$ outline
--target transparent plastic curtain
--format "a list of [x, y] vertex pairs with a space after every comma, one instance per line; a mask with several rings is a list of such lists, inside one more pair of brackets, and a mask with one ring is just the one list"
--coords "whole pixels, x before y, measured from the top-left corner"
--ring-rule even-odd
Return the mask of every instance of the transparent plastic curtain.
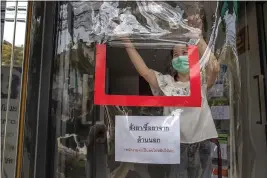
[[[236, 162], [234, 156], [231, 152], [235, 152], [231, 146], [238, 139], [234, 134], [238, 132], [238, 117], [237, 102], [232, 101], [239, 101], [240, 81], [239, 66], [236, 45], [236, 27], [238, 6], [237, 2], [182, 2], [174, 1], [170, 2], [148, 1], [106, 1], [102, 2], [62, 2], [59, 9], [56, 54], [54, 61], [53, 72], [52, 101], [51, 106], [52, 116], [56, 121], [57, 153], [55, 159], [55, 169], [58, 177], [111, 177], [117, 178], [132, 177], [175, 177], [179, 176], [192, 177], [237, 177]], [[131, 63], [126, 48], [134, 46], [151, 68], [160, 72], [155, 74], [159, 85], [172, 79], [174, 70], [171, 64], [174, 46], [181, 45], [198, 45], [199, 39], [207, 46], [199, 57], [199, 64], [201, 71], [201, 84], [207, 84], [208, 75], [207, 68], [215, 69], [218, 62], [220, 71], [216, 80], [209, 89], [201, 91], [203, 109], [203, 103], [208, 102], [202, 114], [192, 115], [188, 118], [212, 118], [212, 122], [200, 128], [205, 130], [202, 138], [189, 137], [183, 138], [183, 133], [187, 136], [194, 132], [197, 136], [199, 129], [195, 127], [196, 123], [192, 122], [192, 133], [186, 128], [187, 123], [183, 119], [183, 114], [193, 111], [191, 107], [163, 106], [155, 107], [108, 105], [100, 106], [94, 105], [96, 48], [100, 44], [106, 44], [107, 72], [110, 76], [104, 81], [107, 94], [126, 95], [160, 95], [161, 92], [167, 97], [173, 88], [161, 89], [158, 94], [147, 83], [145, 77], [140, 77]], [[116, 131], [115, 116], [147, 116], [156, 117], [172, 115], [172, 111], [178, 111], [181, 115], [177, 116], [180, 121], [181, 134], [180, 157], [180, 164], [143, 164], [115, 161], [115, 135]], [[138, 81], [139, 89], [135, 86], [134, 81]], [[170, 87], [174, 83], [169, 82]], [[177, 96], [183, 96], [180, 92]], [[216, 128], [216, 134], [212, 131]], [[127, 65], [123, 60], [128, 61]], [[212, 62], [211, 58], [216, 60]]]

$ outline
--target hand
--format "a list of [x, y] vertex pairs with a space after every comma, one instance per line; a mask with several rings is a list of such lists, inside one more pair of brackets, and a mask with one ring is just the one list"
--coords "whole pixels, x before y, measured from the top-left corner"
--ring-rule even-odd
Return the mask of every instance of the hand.
[[133, 47], [133, 46], [130, 39], [126, 36], [119, 36], [120, 40], [123, 42], [124, 46], [129, 48], [132, 47]]
[[124, 42], [131, 42], [129, 38], [127, 37], [129, 36], [121, 36], [123, 35], [119, 36], [119, 39]]
[[203, 24], [202, 25], [202, 20], [198, 14], [196, 15], [192, 15], [187, 17], [188, 23], [188, 25], [193, 26], [191, 27], [197, 28], [201, 30], [202, 30]]

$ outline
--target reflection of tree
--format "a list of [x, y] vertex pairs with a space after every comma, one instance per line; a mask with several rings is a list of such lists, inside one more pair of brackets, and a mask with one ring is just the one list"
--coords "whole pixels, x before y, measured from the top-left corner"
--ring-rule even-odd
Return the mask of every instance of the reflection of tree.
[[[2, 50], [2, 65], [9, 65], [11, 61], [12, 45], [12, 44], [4, 40]], [[14, 51], [14, 65], [17, 66], [21, 66], [23, 61], [23, 57], [24, 49], [23, 45], [19, 46], [15, 46]]]
[[[58, 55], [54, 61], [54, 79], [56, 87], [55, 86], [54, 92], [55, 96], [60, 95], [57, 90], [61, 90], [62, 92], [61, 94], [65, 93], [69, 96], [59, 100], [55, 98], [58, 102], [62, 102], [62, 105], [68, 106], [63, 110], [62, 115], [63, 113], [68, 121], [71, 118], [80, 119], [84, 114], [88, 118], [92, 111], [93, 101], [93, 94], [94, 86], [93, 88], [94, 65], [94, 48], [86, 46], [82, 41], [78, 41], [76, 48], [70, 47], [69, 51], [65, 51]], [[82, 113], [82, 100], [84, 96], [88, 96], [87, 101], [87, 113]], [[80, 89], [85, 81], [83, 79], [84, 74], [88, 78], [86, 91], [82, 90], [82, 94]], [[70, 85], [71, 80], [74, 81], [74, 85]]]
[[[72, 55], [71, 62], [71, 66], [77, 70], [82, 74], [94, 75], [94, 65], [93, 52], [94, 47], [92, 47], [90, 48], [85, 45], [85, 43], [80, 40], [77, 44], [78, 46], [78, 48], [77, 49], [73, 49], [71, 50], [73, 57]], [[91, 56], [90, 54], [91, 52]]]
[[59, 138], [61, 138], [70, 133], [77, 136], [77, 142], [71, 138], [59, 139], [62, 141], [58, 145], [58, 151], [57, 155], [59, 160], [57, 170], [60, 175], [64, 174], [65, 177], [72, 177], [75, 175], [80, 175], [77, 177], [85, 177], [85, 165], [86, 159], [85, 154], [80, 152], [80, 148], [86, 149], [88, 136], [91, 126], [89, 121], [92, 121], [93, 101], [93, 94], [94, 86], [93, 88], [94, 65], [94, 47], [92, 46], [88, 47], [83, 41], [79, 41], [73, 45], [72, 43], [68, 44], [68, 50], [66, 50], [56, 56], [53, 62], [53, 77], [54, 81], [53, 88], [53, 104], [52, 109], [55, 119], [59, 119], [60, 125], [59, 127], [66, 128], [61, 130]]

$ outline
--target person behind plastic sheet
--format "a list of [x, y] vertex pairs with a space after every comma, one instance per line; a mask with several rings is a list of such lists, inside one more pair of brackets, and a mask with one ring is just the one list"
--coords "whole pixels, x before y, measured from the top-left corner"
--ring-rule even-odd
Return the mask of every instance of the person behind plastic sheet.
[[[207, 88], [211, 87], [214, 83], [217, 77], [220, 68], [219, 63], [213, 53], [211, 53], [205, 72], [206, 82], [202, 81], [202, 106], [193, 108], [165, 107], [164, 110], [164, 115], [170, 115], [176, 111], [181, 110], [180, 123], [181, 158], [180, 165], [171, 165], [170, 177], [182, 177], [186, 175], [189, 178], [199, 177], [201, 170], [207, 166], [207, 160], [209, 160], [210, 153], [209, 140], [218, 137], [214, 122], [211, 113], [207, 100], [206, 95]], [[172, 54], [172, 59], [171, 63], [172, 67], [175, 71], [175, 75], [164, 75], [148, 67], [131, 42], [127, 37], [121, 37], [121, 39], [124, 43], [128, 54], [133, 64], [138, 72], [150, 85], [153, 95], [177, 96], [190, 95], [189, 70], [189, 64], [188, 59], [187, 46], [182, 44], [178, 44], [173, 47]], [[198, 41], [197, 46], [201, 57], [203, 55], [207, 47], [207, 45], [202, 36]], [[188, 23], [193, 26], [199, 26], [201, 22], [198, 16], [190, 16], [188, 19]]]

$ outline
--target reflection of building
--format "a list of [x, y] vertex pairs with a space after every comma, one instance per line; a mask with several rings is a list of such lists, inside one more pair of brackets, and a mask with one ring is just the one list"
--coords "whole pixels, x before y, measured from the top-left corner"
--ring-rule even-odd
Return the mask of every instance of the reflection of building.
[[26, 23], [27, 11], [27, 3], [25, 2], [11, 2], [1, 1], [1, 34], [1, 39], [5, 39], [12, 43], [13, 39], [14, 38], [12, 37], [17, 35], [13, 35], [14, 28], [15, 24], [14, 22], [16, 22], [16, 30], [14, 33], [18, 33], [22, 34], [16, 37], [16, 45], [18, 42], [21, 46], [23, 44], [24, 40], [24, 36]]
[[4, 24], [5, 15], [6, 1], [1, 1], [1, 44], [3, 39]]
[[1, 1], [1, 22], [4, 23], [6, 21], [10, 22], [14, 22], [15, 18], [15, 14], [17, 11], [17, 17], [16, 21], [19, 22], [24, 22], [24, 23], [26, 22], [27, 6], [18, 6], [17, 10], [16, 7], [17, 6], [10, 6], [6, 5], [6, 1]]
[[[24, 23], [26, 22], [26, 18], [27, 8], [26, 6], [18, 6], [17, 11], [18, 16], [16, 20], [18, 22], [24, 22]], [[6, 13], [8, 13], [8, 15], [14, 15], [16, 12], [16, 6], [7, 6], [6, 9]], [[12, 22], [14, 22], [15, 19], [12, 17], [10, 17], [6, 16], [5, 21]]]

